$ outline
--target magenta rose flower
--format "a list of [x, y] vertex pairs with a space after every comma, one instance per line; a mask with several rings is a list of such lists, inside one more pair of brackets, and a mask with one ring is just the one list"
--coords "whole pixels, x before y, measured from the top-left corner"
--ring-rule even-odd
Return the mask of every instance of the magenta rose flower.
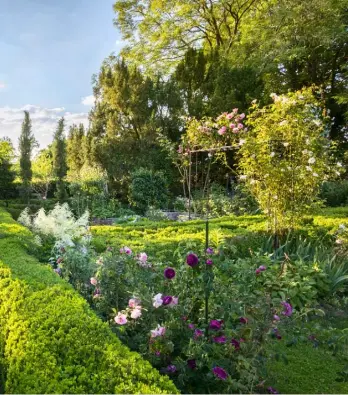
[[187, 255], [186, 262], [190, 267], [193, 267], [197, 265], [199, 261], [198, 256], [196, 254], [192, 253], [191, 253]]
[[231, 343], [235, 349], [235, 350], [239, 350], [240, 348], [240, 343], [237, 339], [233, 338], [231, 341]]
[[228, 376], [228, 374], [224, 368], [217, 366], [213, 368], [212, 371], [216, 378], [220, 379], [221, 380], [226, 380]]
[[173, 279], [175, 277], [176, 273], [174, 269], [170, 267], [169, 267], [164, 270], [164, 277], [168, 279]]
[[163, 303], [163, 305], [169, 305], [173, 300], [172, 296], [164, 296], [162, 297]]
[[211, 259], [207, 259], [209, 260], [206, 260], [206, 265], [210, 265], [209, 266], [213, 264], [213, 261]]
[[213, 342], [222, 344], [226, 343], [226, 337], [224, 336], [216, 336], [214, 337], [213, 338]]
[[240, 317], [239, 321], [241, 322], [239, 323], [246, 324], [248, 323], [248, 321], [247, 317]]
[[220, 330], [222, 326], [222, 322], [218, 320], [211, 320], [209, 326], [210, 329], [215, 330]]
[[209, 246], [206, 250], [206, 253], [209, 255], [213, 255], [214, 253], [214, 249], [210, 247]]

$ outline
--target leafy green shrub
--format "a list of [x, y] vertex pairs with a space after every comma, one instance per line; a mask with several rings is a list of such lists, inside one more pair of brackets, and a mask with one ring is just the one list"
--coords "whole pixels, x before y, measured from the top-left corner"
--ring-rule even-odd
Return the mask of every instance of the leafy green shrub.
[[130, 203], [134, 205], [139, 211], [144, 212], [148, 207], [163, 208], [167, 204], [168, 198], [168, 192], [167, 181], [163, 173], [146, 169], [139, 169], [131, 175], [130, 193], [129, 196]]
[[324, 201], [326, 205], [331, 207], [342, 206], [348, 203], [348, 180], [342, 180], [344, 181], [330, 182], [327, 181], [322, 184], [320, 194], [320, 198]]
[[30, 232], [10, 219], [10, 215], [0, 210], [0, 232], [6, 236], [0, 240], [0, 349], [3, 353], [6, 370], [6, 393], [177, 393], [176, 387], [166, 378], [162, 376], [137, 354], [129, 351], [96, 316], [89, 308], [86, 302], [73, 291], [70, 285], [59, 278], [52, 270], [37, 263], [35, 259], [25, 253], [21, 240], [30, 237]]

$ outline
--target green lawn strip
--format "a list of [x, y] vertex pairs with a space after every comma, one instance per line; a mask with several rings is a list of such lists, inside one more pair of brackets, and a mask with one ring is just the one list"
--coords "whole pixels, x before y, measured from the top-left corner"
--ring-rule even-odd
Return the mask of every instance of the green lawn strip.
[[334, 394], [348, 394], [348, 382], [341, 382], [335, 381], [340, 378], [339, 373], [343, 371], [346, 361], [342, 358], [338, 356], [334, 356], [327, 350], [320, 346], [316, 348], [311, 344], [299, 344], [288, 347], [281, 341], [274, 346], [273, 352], [286, 355], [287, 363], [281, 358], [278, 361], [271, 359], [268, 364], [268, 372], [267, 383], [271, 386], [277, 389], [280, 393], [287, 394], [323, 394], [327, 393]]

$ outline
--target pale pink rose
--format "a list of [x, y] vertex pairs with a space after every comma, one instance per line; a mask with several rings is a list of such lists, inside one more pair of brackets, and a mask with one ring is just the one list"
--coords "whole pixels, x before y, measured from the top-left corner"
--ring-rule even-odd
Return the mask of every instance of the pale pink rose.
[[232, 129], [233, 129], [237, 126], [233, 123], [232, 123], [228, 126]]
[[120, 253], [124, 253], [128, 255], [131, 255], [132, 254], [132, 250], [128, 247], [126, 246], [120, 249]]
[[144, 252], [143, 252], [139, 254], [138, 259], [140, 262], [145, 263], [147, 262], [148, 257], [146, 253]]
[[139, 306], [140, 302], [138, 299], [137, 299], [134, 298], [130, 299], [128, 304], [130, 308], [135, 308]]
[[157, 325], [157, 328], [153, 330], [151, 330], [151, 337], [156, 338], [154, 337], [164, 336], [165, 332], [166, 332], [166, 328], [164, 327], [159, 326], [161, 325]]
[[116, 319], [114, 319], [117, 324], [121, 325], [125, 325], [127, 322], [127, 318], [125, 314], [119, 312], [115, 318]]
[[141, 310], [141, 306], [137, 306], [131, 313], [131, 318], [133, 319], [137, 319], [142, 315]]
[[233, 131], [233, 133], [239, 133], [240, 129], [238, 128], [234, 128]]
[[173, 295], [171, 303], [167, 306], [172, 307], [173, 307], [177, 305], [178, 305], [178, 297], [174, 297]]
[[238, 123], [237, 127], [240, 129], [243, 129], [243, 124], [242, 123]]
[[98, 282], [96, 278], [92, 277], [90, 280], [90, 283], [95, 286], [96, 286]]
[[240, 119], [244, 119], [245, 118], [245, 114], [243, 113], [241, 114], [240, 115]]
[[233, 113], [230, 113], [226, 115], [226, 118], [230, 120], [231, 119], [235, 116], [234, 115]]
[[162, 294], [160, 293], [156, 295], [155, 295], [153, 299], [153, 306], [156, 308], [160, 307], [160, 305], [161, 307], [163, 303]]
[[226, 130], [226, 127], [224, 126], [218, 130], [218, 134], [221, 135], [225, 134]]

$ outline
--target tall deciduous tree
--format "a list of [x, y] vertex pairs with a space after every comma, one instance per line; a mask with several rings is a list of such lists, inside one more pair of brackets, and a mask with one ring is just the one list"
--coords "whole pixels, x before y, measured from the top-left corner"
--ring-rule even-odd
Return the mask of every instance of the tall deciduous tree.
[[183, 58], [189, 48], [205, 47], [209, 50], [216, 48], [229, 52], [239, 39], [240, 26], [247, 14], [254, 13], [261, 0], [246, 0], [242, 1], [230, 0], [148, 0], [141, 1], [134, 0], [117, 0], [114, 5], [116, 16], [114, 23], [120, 30], [124, 38], [130, 45], [124, 49], [124, 55], [129, 59], [150, 69], [154, 70], [172, 65]]
[[54, 135], [53, 148], [53, 162], [54, 172], [56, 179], [57, 187], [56, 196], [60, 202], [66, 200], [67, 196], [66, 188], [65, 183], [65, 178], [67, 174], [67, 160], [66, 145], [66, 141], [64, 133], [64, 118], [61, 118], [58, 122], [56, 131]]
[[29, 112], [24, 110], [24, 120], [22, 124], [22, 128], [21, 133], [19, 140], [20, 162], [20, 175], [22, 182], [22, 189], [23, 195], [25, 199], [29, 200], [30, 194], [30, 188], [32, 177], [31, 158], [33, 149], [37, 144], [34, 135], [32, 131], [32, 127]]

